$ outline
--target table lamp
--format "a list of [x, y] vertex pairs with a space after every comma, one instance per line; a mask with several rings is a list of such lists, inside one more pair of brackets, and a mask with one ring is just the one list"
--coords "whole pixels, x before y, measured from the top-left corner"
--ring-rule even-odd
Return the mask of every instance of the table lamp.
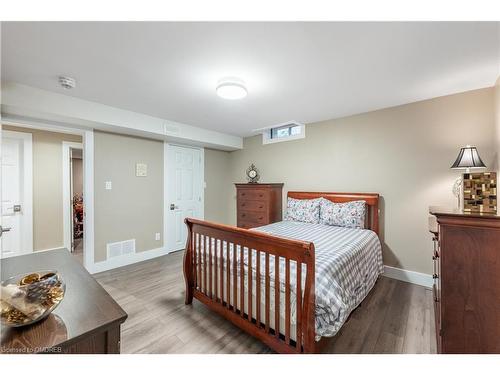
[[[457, 158], [451, 167], [451, 169], [458, 169], [465, 170], [465, 173], [470, 173], [471, 169], [475, 169], [486, 168], [486, 166], [481, 159], [475, 146], [468, 145], [461, 148]], [[453, 193], [457, 198], [458, 202], [458, 208], [461, 209], [461, 199], [463, 187], [463, 173], [455, 182], [452, 189]]]

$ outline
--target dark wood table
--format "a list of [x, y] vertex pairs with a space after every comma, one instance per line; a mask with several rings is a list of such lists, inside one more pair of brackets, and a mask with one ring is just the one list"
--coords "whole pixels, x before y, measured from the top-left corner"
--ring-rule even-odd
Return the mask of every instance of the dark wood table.
[[66, 249], [58, 249], [0, 260], [1, 279], [4, 280], [12, 276], [43, 270], [54, 270], [60, 273], [66, 285], [65, 297], [58, 307], [44, 320], [29, 326], [18, 328], [0, 327], [1, 342], [0, 353], [35, 353], [39, 352], [60, 353], [120, 353], [120, 326], [127, 319], [127, 314]]

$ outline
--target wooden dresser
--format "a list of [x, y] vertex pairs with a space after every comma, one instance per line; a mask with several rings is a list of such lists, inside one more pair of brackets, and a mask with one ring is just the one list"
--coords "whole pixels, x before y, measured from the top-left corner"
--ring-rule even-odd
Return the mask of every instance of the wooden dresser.
[[282, 220], [282, 193], [283, 183], [258, 184], [256, 183], [235, 183], [237, 194], [237, 226], [248, 229], [265, 225]]
[[430, 212], [437, 220], [437, 228], [432, 230], [435, 244], [433, 257], [434, 267], [434, 303], [436, 322], [437, 349], [439, 353], [500, 353], [500, 216], [492, 214], [464, 213], [458, 210], [431, 207]]
[[25, 353], [50, 353], [91, 354], [120, 353], [120, 338], [121, 324], [128, 318], [126, 313], [76, 259], [65, 248], [56, 250], [35, 252], [31, 254], [3, 259], [0, 260], [0, 266], [2, 279], [39, 270], [55, 270], [59, 272], [66, 284], [66, 292], [63, 300], [48, 317], [40, 322], [21, 328], [0, 327], [0, 353], [6, 354]]

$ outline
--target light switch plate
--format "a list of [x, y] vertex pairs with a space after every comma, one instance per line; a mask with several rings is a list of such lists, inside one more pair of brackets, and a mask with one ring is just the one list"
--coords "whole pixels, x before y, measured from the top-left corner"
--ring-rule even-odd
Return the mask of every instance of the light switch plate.
[[155, 236], [155, 240], [157, 241], [161, 240], [161, 236], [160, 233], [156, 233]]
[[106, 181], [105, 184], [105, 189], [108, 190], [112, 190], [112, 182], [110, 181]]
[[136, 163], [136, 177], [146, 177], [147, 175], [147, 164], [141, 163]]

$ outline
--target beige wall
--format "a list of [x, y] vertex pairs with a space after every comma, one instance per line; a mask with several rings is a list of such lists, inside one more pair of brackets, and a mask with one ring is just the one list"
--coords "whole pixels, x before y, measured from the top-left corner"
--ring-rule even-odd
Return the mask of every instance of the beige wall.
[[[462, 145], [475, 144], [489, 169], [496, 168], [500, 141], [500, 90], [498, 81], [496, 87], [459, 94], [308, 125], [305, 139], [262, 146], [261, 136], [245, 138], [243, 150], [230, 152], [205, 149], [205, 220], [234, 224], [236, 211], [234, 182], [245, 182], [245, 169], [253, 162], [259, 168], [263, 182], [284, 182], [286, 190], [379, 192], [382, 196], [381, 204], [382, 234], [385, 264], [431, 274], [431, 242], [427, 229], [428, 205], [456, 205], [451, 186], [460, 173], [449, 168]], [[95, 131], [95, 261], [106, 260], [106, 243], [136, 238], [137, 252], [163, 247], [163, 240], [155, 241], [155, 233], [163, 233], [163, 142]], [[35, 250], [62, 246], [62, 141], [82, 142], [78, 136], [22, 129], [14, 129], [34, 134], [34, 238]], [[148, 164], [148, 177], [135, 177], [136, 162]], [[113, 181], [113, 190], [104, 190], [105, 181]]]
[[[243, 150], [231, 152], [231, 182], [245, 182], [245, 169], [253, 162], [260, 169], [263, 182], [285, 182], [284, 190], [367, 192], [377, 192], [382, 195], [381, 208], [382, 230], [385, 264], [419, 272], [431, 273], [431, 241], [427, 225], [429, 205], [453, 205], [457, 203], [450, 189], [459, 172], [449, 169], [462, 145], [469, 144], [476, 145], [485, 163], [491, 168], [494, 157], [494, 89], [488, 88], [367, 113], [308, 125], [305, 139], [262, 146], [261, 136], [245, 138]], [[226, 214], [231, 224], [235, 224], [235, 193], [232, 189]]]
[[[155, 241], [155, 233], [159, 233], [163, 236], [163, 142], [95, 131], [94, 136], [94, 150], [95, 238], [95, 262], [106, 260], [106, 244], [131, 239], [136, 239], [136, 251], [139, 252], [163, 247], [163, 240]], [[135, 163], [147, 163], [147, 177], [135, 177]], [[112, 190], [105, 190], [105, 181], [112, 181]]]
[[205, 195], [205, 220], [223, 223], [228, 223], [231, 219], [227, 209], [228, 199], [233, 192], [234, 187], [230, 178], [230, 168], [231, 156], [229, 152], [207, 149], [205, 149], [205, 180], [206, 184]]
[[75, 142], [82, 142], [81, 136], [23, 128], [19, 128], [5, 125], [2, 129], [30, 133], [33, 135], [33, 245], [35, 251], [54, 248], [63, 247], [62, 184], [62, 141]]

